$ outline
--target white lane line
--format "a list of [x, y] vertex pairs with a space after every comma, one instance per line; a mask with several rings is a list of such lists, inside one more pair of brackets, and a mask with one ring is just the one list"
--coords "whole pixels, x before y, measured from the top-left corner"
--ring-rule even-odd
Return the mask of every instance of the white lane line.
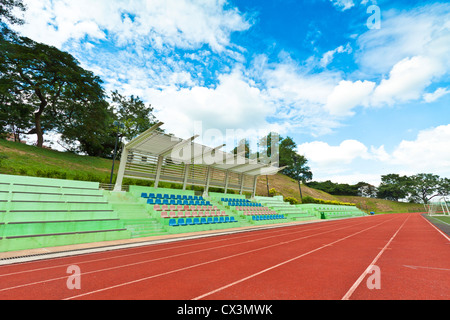
[[429, 220], [422, 216], [422, 218], [426, 221], [445, 238], [449, 241], [450, 241], [450, 238], [438, 228], [429, 221]]
[[212, 291], [208, 292], [191, 300], [199, 300], [228, 288], [245, 281], [260, 275], [264, 273], [299, 259], [305, 256], [313, 253], [322, 249], [333, 245], [337, 243], [359, 234], [376, 227], [382, 224], [392, 220], [393, 219], [386, 221], [371, 227], [362, 230], [345, 237], [339, 239], [328, 244], [322, 246], [300, 255], [263, 270], [229, 284]]
[[410, 215], [409, 215], [388, 242], [384, 247], [378, 254], [372, 262], [360, 276], [343, 297], [342, 300], [349, 300], [351, 296], [366, 276], [368, 274], [372, 271], [374, 266], [377, 262], [378, 260], [388, 247], [410, 217]]
[[[101, 292], [120, 287], [129, 285], [148, 280], [158, 277], [163, 276], [182, 271], [185, 271], [194, 268], [236, 257], [247, 254], [259, 251], [278, 246], [293, 242], [302, 240], [323, 234], [339, 230], [349, 228], [355, 225], [345, 227], [322, 232], [307, 236], [295, 239], [285, 242], [275, 244], [251, 250], [209, 261], [193, 265], [178, 269], [155, 275], [138, 279], [131, 281], [108, 287], [89, 292], [64, 299], [65, 300], [69, 300], [74, 299], [93, 294]], [[373, 226], [365, 230], [373, 228]], [[323, 247], [328, 246], [327, 244]], [[380, 223], [381, 224], [387, 221]]]
[[[21, 274], [52, 269], [62, 267], [66, 267], [70, 265], [79, 265], [89, 263], [134, 256], [170, 250], [191, 247], [225, 241], [232, 241], [238, 239], [251, 237], [256, 234], [248, 234], [236, 236], [232, 235], [233, 237], [200, 242], [170, 247], [157, 248], [153, 250], [148, 250], [127, 254], [117, 255], [110, 257], [94, 259], [82, 261], [73, 261], [61, 264], [46, 267], [36, 268], [9, 273], [0, 274], [0, 278], [3, 277]], [[113, 250], [115, 251], [104, 251], [93, 253], [83, 254], [82, 257], [93, 255], [105, 254], [113, 252], [127, 251], [135, 249], [144, 248], [145, 246], [140, 247], [128, 248]], [[266, 232], [262, 232], [268, 229], [262, 229], [259, 235], [272, 234], [277, 234], [287, 230], [269, 230]], [[299, 231], [291, 233], [292, 234], [320, 229], [324, 228], [330, 224], [316, 228], [303, 229]], [[63, 259], [74, 259], [77, 257], [71, 256], [66, 257], [61, 257], [52, 260]], [[30, 263], [42, 263], [42, 259], [41, 261], [33, 261], [20, 264], [23, 265]], [[202, 240], [200, 239], [187, 239], [190, 240]], [[1, 271], [4, 266], [0, 266], [0, 271]], [[170, 243], [164, 243], [160, 245], [169, 244]], [[261, 238], [260, 240], [267, 239], [265, 238]], [[154, 246], [150, 245], [153, 249]], [[7, 264], [6, 267], [10, 267]]]
[[[149, 263], [166, 259], [178, 257], [207, 251], [219, 249], [232, 246], [241, 245], [247, 243], [255, 242], [254, 238], [253, 240], [248, 240], [244, 242], [233, 243], [220, 246], [213, 247], [209, 247], [204, 249], [193, 251], [185, 252], [178, 254], [157, 258], [145, 260], [127, 264], [123, 264], [121, 265], [108, 268], [100, 269], [87, 272], [83, 272], [83, 275], [86, 275], [101, 272], [109, 271], [117, 269], [129, 267], [147, 263]], [[43, 280], [19, 285], [11, 287], [0, 289], [0, 292], [24, 287], [29, 286], [41, 284], [68, 278], [69, 276], [65, 275], [65, 276]], [[307, 231], [312, 231], [325, 228], [327, 226], [305, 230], [300, 230], [296, 232], [290, 233], [289, 235], [300, 233]], [[295, 241], [322, 234], [331, 231], [328, 231], [317, 234], [314, 234], [309, 236], [295, 239], [290, 241]], [[257, 239], [258, 240], [265, 240], [271, 238], [279, 237], [279, 235], [272, 235]], [[350, 226], [346, 226], [338, 229], [331, 230], [333, 231], [347, 228]], [[274, 245], [281, 245], [278, 243]]]
[[405, 267], [416, 270], [417, 269], [422, 269], [433, 270], [446, 271], [450, 271], [450, 269], [445, 268], [429, 267], [422, 266], [418, 266], [402, 265]]

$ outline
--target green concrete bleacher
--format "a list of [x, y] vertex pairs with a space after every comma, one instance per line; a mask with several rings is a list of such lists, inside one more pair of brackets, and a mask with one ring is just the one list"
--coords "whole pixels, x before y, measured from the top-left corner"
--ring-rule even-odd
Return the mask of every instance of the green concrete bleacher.
[[286, 214], [289, 219], [296, 220], [328, 219], [348, 218], [364, 216], [367, 215], [355, 206], [354, 206], [323, 204], [300, 204], [292, 205], [288, 202], [284, 202], [282, 196], [277, 196], [273, 197], [256, 197], [256, 200], [280, 213]]
[[282, 196], [268, 197], [256, 196], [255, 200], [261, 203], [265, 206], [270, 208], [278, 213], [286, 216], [288, 220], [295, 221], [300, 221], [315, 220], [320, 219], [320, 215], [313, 210], [309, 210], [308, 208], [304, 208], [296, 205], [292, 205], [289, 203], [284, 201]]
[[49, 247], [129, 238], [130, 234], [123, 225], [117, 215], [103, 195], [98, 183], [66, 180], [6, 175], [0, 175], [0, 221], [1, 225], [0, 238], [0, 252]]
[[[89, 182], [7, 175], [0, 175], [0, 252], [126, 239], [178, 233], [184, 233], [260, 225], [322, 219], [333, 219], [365, 216], [364, 212], [355, 207], [330, 205], [310, 204], [293, 205], [284, 201], [282, 196], [272, 197], [257, 197], [251, 200], [242, 195], [216, 193], [212, 192], [206, 195], [190, 190], [130, 186], [128, 192], [113, 192], [99, 189], [99, 183]], [[159, 203], [153, 202], [157, 198], [163, 200]]]

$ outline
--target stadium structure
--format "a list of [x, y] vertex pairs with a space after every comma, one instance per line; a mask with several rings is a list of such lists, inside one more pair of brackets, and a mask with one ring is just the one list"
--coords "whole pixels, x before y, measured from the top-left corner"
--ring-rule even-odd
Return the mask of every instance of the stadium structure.
[[[291, 225], [301, 222], [328, 219], [338, 219], [365, 216], [364, 212], [353, 206], [308, 204], [292, 205], [283, 201], [283, 196], [265, 197], [256, 195], [257, 179], [262, 175], [274, 175], [282, 169], [274, 165], [247, 159], [241, 155], [221, 151], [222, 146], [214, 148], [195, 143], [196, 136], [189, 139], [182, 139], [161, 132], [159, 123], [123, 147], [116, 183], [112, 189], [103, 189], [99, 183], [9, 175], [0, 175], [0, 252], [7, 252], [82, 244], [107, 244], [113, 241], [134, 239], [133, 241], [153, 239], [158, 237], [203, 232], [221, 232], [238, 229], [243, 230], [258, 227]], [[153, 188], [135, 185], [123, 186], [124, 178], [129, 178], [153, 181]], [[181, 189], [160, 188], [161, 181], [179, 184]], [[189, 186], [201, 186], [204, 192], [190, 191]], [[211, 192], [210, 188], [221, 188], [225, 193]], [[224, 161], [210, 161], [211, 158]]]

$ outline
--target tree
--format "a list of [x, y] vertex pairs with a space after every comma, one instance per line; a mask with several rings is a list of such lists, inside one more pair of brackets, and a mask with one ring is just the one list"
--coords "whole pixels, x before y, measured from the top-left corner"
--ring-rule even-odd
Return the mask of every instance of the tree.
[[409, 178], [410, 181], [408, 185], [409, 196], [409, 200], [413, 202], [421, 202], [426, 204], [435, 197], [445, 195], [448, 183], [447, 179], [441, 179], [438, 175], [421, 173], [410, 177]]
[[[92, 73], [80, 67], [78, 61], [71, 55], [56, 48], [36, 42], [23, 36], [11, 41], [0, 39], [0, 98], [4, 106], [4, 113], [8, 117], [3, 120], [10, 124], [12, 120], [17, 115], [12, 112], [17, 105], [26, 106], [27, 114], [20, 114], [20, 132], [24, 134], [37, 134], [37, 147], [43, 147], [43, 132], [55, 130], [70, 138], [75, 136], [74, 131], [85, 131], [88, 121], [90, 129], [102, 128], [103, 123], [102, 116], [108, 113], [108, 106], [106, 102], [101, 79]], [[95, 130], [88, 132], [95, 138], [96, 134]], [[33, 128], [28, 127], [32, 122]]]
[[365, 197], [375, 198], [377, 195], [377, 188], [374, 186], [368, 183], [364, 182], [360, 182], [355, 185], [358, 191], [358, 196]]
[[150, 105], [146, 106], [144, 102], [140, 98], [133, 95], [126, 97], [122, 95], [116, 90], [111, 93], [112, 106], [114, 110], [115, 120], [123, 124], [124, 128], [121, 133], [121, 136], [130, 141], [140, 134], [147, 130], [157, 123], [156, 117], [152, 114], [154, 109]]
[[378, 188], [377, 197], [383, 199], [395, 201], [399, 201], [399, 199], [405, 199], [408, 195], [408, 187], [410, 180], [405, 176], [401, 176], [397, 174], [389, 174], [381, 176], [381, 183]]
[[[294, 164], [295, 155], [297, 154], [295, 150], [297, 146], [296, 144], [291, 137], [287, 136], [289, 137], [284, 138], [280, 137], [279, 148], [279, 159], [280, 167], [289, 166], [293, 166]], [[283, 174], [289, 175], [288, 170], [283, 170]]]
[[293, 155], [293, 165], [289, 168], [287, 168], [288, 172], [288, 176], [296, 180], [297, 180], [300, 194], [300, 198], [302, 201], [303, 197], [301, 187], [301, 183], [304, 183], [308, 181], [312, 180], [313, 176], [312, 172], [310, 168], [307, 164], [308, 160], [302, 155], [297, 154]]
[[10, 30], [8, 25], [20, 25], [24, 24], [24, 20], [18, 17], [13, 14], [13, 9], [17, 9], [21, 11], [25, 11], [26, 9], [25, 5], [24, 5], [22, 0], [0, 0], [0, 38], [6, 38], [12, 36], [16, 36], [16, 34]]
[[306, 157], [302, 155], [299, 155], [296, 151], [297, 145], [291, 137], [284, 138], [280, 138], [279, 149], [279, 161], [280, 167], [288, 166], [282, 170], [283, 174], [294, 179], [298, 182], [299, 190], [301, 199], [303, 198], [301, 188], [301, 184], [306, 182], [312, 180], [313, 175], [311, 170], [307, 163], [308, 161]]

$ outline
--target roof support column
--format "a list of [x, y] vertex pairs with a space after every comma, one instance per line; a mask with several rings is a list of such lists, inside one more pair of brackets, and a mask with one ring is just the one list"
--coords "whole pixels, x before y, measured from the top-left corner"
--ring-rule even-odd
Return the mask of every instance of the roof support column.
[[225, 177], [225, 189], [224, 193], [226, 194], [228, 190], [229, 173], [229, 172], [227, 169]]
[[210, 180], [211, 180], [211, 172], [212, 168], [209, 166], [208, 166], [206, 182], [204, 193], [203, 192], [203, 197], [207, 197], [208, 196]]
[[121, 156], [120, 163], [118, 173], [116, 180], [116, 182], [114, 187], [114, 191], [122, 191], [122, 186], [125, 169], [128, 158], [129, 151], [128, 150], [126, 147], [124, 147]]
[[240, 177], [240, 181], [241, 179], [240, 184], [240, 195], [244, 194], [243, 193], [244, 181], [244, 174], [241, 174]]
[[186, 190], [188, 177], [189, 175], [190, 170], [190, 166], [189, 164], [185, 164], [185, 170], [183, 184], [183, 190]]
[[252, 195], [252, 199], [254, 199], [256, 195], [257, 181], [258, 177], [256, 174], [254, 177], [253, 190]]
[[163, 156], [159, 156], [158, 159], [156, 174], [155, 182], [154, 187], [157, 188], [158, 188], [159, 183], [160, 179], [161, 171], [164, 158]]

